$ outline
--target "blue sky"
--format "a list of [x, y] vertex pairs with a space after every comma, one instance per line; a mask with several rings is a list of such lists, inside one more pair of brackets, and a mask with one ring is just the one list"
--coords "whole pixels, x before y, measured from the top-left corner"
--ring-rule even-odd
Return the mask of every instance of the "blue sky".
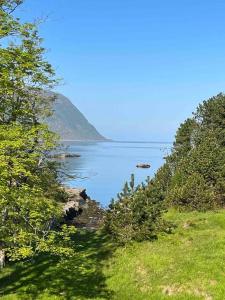
[[180, 122], [190, 116], [199, 102], [225, 90], [225, 1], [210, 0], [77, 0], [26, 0], [24, 5], [19, 9], [18, 13], [23, 19], [30, 20], [47, 17], [46, 21], [40, 28], [41, 34], [44, 38], [44, 46], [48, 49], [47, 56], [49, 60], [57, 70], [58, 76], [63, 78], [63, 83], [57, 90], [68, 96], [71, 100], [97, 128], [101, 133], [110, 138], [122, 140], [142, 140], [171, 141]]

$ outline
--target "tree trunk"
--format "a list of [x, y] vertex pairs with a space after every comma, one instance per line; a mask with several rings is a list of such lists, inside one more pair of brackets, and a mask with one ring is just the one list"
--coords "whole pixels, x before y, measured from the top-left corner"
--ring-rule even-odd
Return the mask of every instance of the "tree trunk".
[[3, 269], [5, 265], [5, 251], [4, 250], [0, 250], [0, 269]]

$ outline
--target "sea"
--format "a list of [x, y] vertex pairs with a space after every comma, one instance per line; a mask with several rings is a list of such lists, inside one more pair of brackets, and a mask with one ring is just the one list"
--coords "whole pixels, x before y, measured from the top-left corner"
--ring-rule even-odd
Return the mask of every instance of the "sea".
[[[67, 152], [73, 154], [79, 154], [81, 157], [75, 157], [65, 158], [63, 161], [64, 168], [67, 175], [64, 179], [64, 184], [70, 187], [85, 188], [88, 195], [93, 199], [101, 203], [101, 207], [106, 207], [109, 205], [112, 198], [116, 198], [117, 194], [121, 191], [126, 181], [129, 181], [131, 174], [135, 174], [135, 183], [136, 185], [146, 181], [147, 177], [153, 177], [158, 168], [163, 165], [164, 157], [170, 153], [172, 145], [171, 143], [161, 142], [146, 142], [124, 141], [89, 142], [78, 141], [70, 141], [64, 142], [64, 146]], [[150, 168], [144, 169], [135, 167], [140, 163], [150, 164]]]

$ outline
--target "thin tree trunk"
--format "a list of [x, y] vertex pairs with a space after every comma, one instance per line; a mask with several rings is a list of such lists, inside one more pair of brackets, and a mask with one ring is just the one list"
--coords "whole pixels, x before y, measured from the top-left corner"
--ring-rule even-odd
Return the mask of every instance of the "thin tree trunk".
[[4, 250], [0, 250], [0, 269], [3, 269], [5, 265], [5, 251]]

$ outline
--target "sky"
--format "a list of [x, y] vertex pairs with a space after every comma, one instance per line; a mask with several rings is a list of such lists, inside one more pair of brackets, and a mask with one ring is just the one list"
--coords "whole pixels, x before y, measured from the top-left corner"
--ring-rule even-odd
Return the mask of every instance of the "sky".
[[173, 141], [176, 130], [180, 123], [190, 116], [200, 102], [225, 90], [225, 1], [210, 0], [77, 0], [26, 0], [24, 5], [20, 7], [17, 13], [24, 20], [45, 19], [40, 28], [40, 32], [47, 50], [46, 57], [55, 68], [58, 76], [63, 79], [57, 90], [67, 96], [99, 131], [107, 137], [116, 140]]

